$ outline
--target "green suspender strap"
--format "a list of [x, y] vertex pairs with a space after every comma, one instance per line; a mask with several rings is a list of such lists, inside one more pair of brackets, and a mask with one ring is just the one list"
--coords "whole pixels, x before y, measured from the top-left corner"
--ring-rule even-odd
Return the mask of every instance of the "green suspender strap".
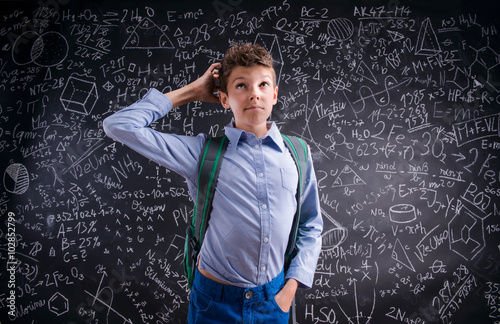
[[227, 148], [228, 140], [225, 135], [220, 137], [213, 137], [206, 140], [200, 155], [197, 194], [193, 214], [192, 223], [187, 229], [187, 234], [184, 252], [185, 257], [184, 262], [185, 271], [188, 281], [188, 287], [191, 288], [198, 256], [206, 231], [212, 207], [212, 202], [223, 156]]

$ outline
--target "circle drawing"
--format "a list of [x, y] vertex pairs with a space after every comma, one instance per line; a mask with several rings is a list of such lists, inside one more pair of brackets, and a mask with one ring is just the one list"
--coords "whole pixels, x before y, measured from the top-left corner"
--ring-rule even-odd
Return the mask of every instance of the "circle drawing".
[[413, 221], [417, 219], [416, 211], [415, 207], [409, 204], [400, 204], [390, 207], [389, 212], [390, 219], [392, 222], [399, 223], [408, 223]]
[[347, 229], [343, 227], [337, 227], [330, 229], [322, 234], [322, 249], [323, 251], [327, 250], [331, 250], [340, 245], [347, 239]]
[[4, 174], [3, 180], [4, 186], [7, 191], [11, 193], [20, 195], [26, 192], [29, 186], [29, 174], [27, 168], [23, 165], [19, 163], [15, 163], [8, 166]]
[[334, 40], [341, 41], [349, 39], [354, 33], [354, 28], [353, 24], [349, 19], [345, 18], [336, 18], [329, 21], [327, 28], [328, 33]]
[[16, 40], [12, 48], [12, 57], [14, 62], [19, 65], [24, 65], [33, 62], [34, 58], [32, 56], [32, 49], [34, 44], [37, 40], [39, 36], [36, 32], [29, 31], [20, 35]]

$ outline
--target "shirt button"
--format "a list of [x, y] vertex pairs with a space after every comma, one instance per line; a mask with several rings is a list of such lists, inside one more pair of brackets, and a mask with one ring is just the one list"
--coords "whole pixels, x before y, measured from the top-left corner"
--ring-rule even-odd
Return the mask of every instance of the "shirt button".
[[249, 300], [250, 299], [253, 297], [253, 292], [251, 291], [247, 291], [245, 294], [245, 298]]
[[255, 149], [259, 149], [260, 146], [257, 144], [254, 146]]
[[264, 267], [263, 265], [260, 269], [261, 271], [265, 271], [266, 269], [265, 265]]
[[262, 240], [266, 243], [270, 242], [269, 241], [269, 237], [268, 239], [267, 237]]
[[258, 175], [261, 179], [264, 175], [262, 172], [258, 174]]
[[262, 207], [262, 209], [265, 209], [263, 210], [267, 209], [267, 205], [265, 204], [263, 204]]

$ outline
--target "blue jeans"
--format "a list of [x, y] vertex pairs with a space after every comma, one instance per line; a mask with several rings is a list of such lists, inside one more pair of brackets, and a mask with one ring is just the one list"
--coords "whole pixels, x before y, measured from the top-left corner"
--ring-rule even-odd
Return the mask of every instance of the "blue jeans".
[[242, 288], [220, 284], [205, 277], [196, 269], [195, 275], [190, 295], [190, 301], [188, 317], [188, 324], [207, 324], [211, 323], [215, 324], [228, 323], [256, 324], [260, 323], [271, 324], [284, 324], [288, 323], [289, 313], [282, 311], [276, 302], [274, 296], [284, 287], [284, 274], [283, 272], [270, 282], [261, 286], [253, 288]]

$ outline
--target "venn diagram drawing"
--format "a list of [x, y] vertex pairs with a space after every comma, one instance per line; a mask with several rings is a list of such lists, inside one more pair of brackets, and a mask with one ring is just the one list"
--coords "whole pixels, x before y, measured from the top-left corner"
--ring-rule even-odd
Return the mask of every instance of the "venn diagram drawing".
[[19, 36], [12, 48], [12, 57], [14, 62], [19, 65], [25, 65], [33, 63], [43, 67], [53, 67], [63, 62], [67, 58], [69, 47], [66, 38], [58, 32], [50, 31], [42, 34], [32, 31], [27, 31]]

